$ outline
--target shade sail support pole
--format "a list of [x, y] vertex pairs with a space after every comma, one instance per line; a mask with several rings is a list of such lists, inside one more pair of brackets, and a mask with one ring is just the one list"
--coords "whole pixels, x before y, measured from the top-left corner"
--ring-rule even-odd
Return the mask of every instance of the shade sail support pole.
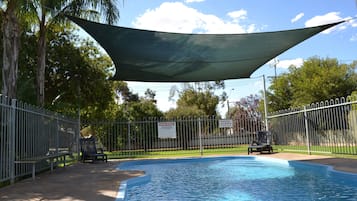
[[262, 76], [263, 82], [263, 93], [264, 107], [264, 111], [265, 127], [266, 131], [269, 131], [268, 122], [268, 108], [267, 101], [266, 86], [265, 75]]

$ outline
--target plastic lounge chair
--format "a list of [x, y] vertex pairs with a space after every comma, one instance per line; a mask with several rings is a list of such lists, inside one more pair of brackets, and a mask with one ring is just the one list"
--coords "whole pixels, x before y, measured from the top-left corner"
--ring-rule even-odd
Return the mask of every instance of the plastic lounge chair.
[[257, 140], [254, 140], [250, 145], [248, 148], [248, 155], [251, 153], [256, 152], [258, 152], [262, 153], [265, 151], [270, 152], [268, 153], [273, 153], [273, 149], [270, 143], [271, 141], [271, 133], [267, 131], [258, 131], [257, 134]]
[[103, 153], [103, 149], [97, 149], [96, 147], [95, 138], [93, 137], [89, 137], [91, 138], [82, 138], [80, 139], [81, 153], [81, 158], [82, 162], [84, 162], [88, 160], [90, 160], [93, 162], [100, 160], [103, 161], [107, 162], [107, 155]]

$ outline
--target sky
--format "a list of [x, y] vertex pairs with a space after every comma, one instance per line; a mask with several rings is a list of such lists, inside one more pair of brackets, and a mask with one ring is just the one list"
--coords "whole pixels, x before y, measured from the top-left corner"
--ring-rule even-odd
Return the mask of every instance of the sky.
[[[316, 56], [322, 58], [336, 58], [341, 63], [351, 63], [357, 59], [357, 0], [244, 0], [176, 0], [172, 1], [164, 0], [119, 0], [120, 18], [116, 25], [126, 27], [151, 30], [181, 33], [251, 33], [276, 31], [309, 27], [344, 20], [348, 21], [316, 35], [308, 39], [286, 51], [273, 60], [262, 66], [253, 73], [249, 79], [225, 80], [225, 90], [229, 97], [229, 102], [234, 102], [252, 94], [259, 94], [263, 89], [263, 74], [266, 78], [268, 88], [270, 79], [275, 75], [274, 65], [275, 63], [277, 75], [286, 72], [289, 65], [301, 66], [304, 60]], [[165, 111], [176, 106], [175, 101], [169, 101], [169, 92], [172, 86], [183, 87], [183, 83], [161, 83], [139, 82], [128, 82], [128, 87], [134, 92], [143, 97], [147, 87], [156, 92], [157, 105], [160, 110]], [[218, 111], [224, 116], [228, 108], [225, 103], [225, 107], [217, 106]], [[217, 95], [223, 92], [218, 90]]]

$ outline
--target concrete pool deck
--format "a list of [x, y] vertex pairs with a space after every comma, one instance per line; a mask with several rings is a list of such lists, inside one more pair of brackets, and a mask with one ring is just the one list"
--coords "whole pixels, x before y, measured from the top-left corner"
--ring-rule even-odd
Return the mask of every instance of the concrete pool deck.
[[[144, 174], [140, 171], [122, 171], [116, 170], [117, 165], [124, 160], [114, 160], [107, 163], [79, 163], [63, 168], [57, 168], [53, 173], [47, 172], [36, 175], [36, 179], [34, 182], [31, 178], [20, 181], [12, 185], [0, 188], [0, 200], [17, 201], [29, 200], [30, 201], [46, 200], [67, 201], [111, 201], [115, 200], [119, 188], [120, 182], [129, 178]], [[357, 173], [357, 159], [336, 158], [325, 156], [309, 155], [286, 153], [275, 153], [273, 154], [257, 154], [253, 156], [277, 158], [289, 160], [295, 160], [311, 162], [334, 166], [334, 169], [348, 172]]]

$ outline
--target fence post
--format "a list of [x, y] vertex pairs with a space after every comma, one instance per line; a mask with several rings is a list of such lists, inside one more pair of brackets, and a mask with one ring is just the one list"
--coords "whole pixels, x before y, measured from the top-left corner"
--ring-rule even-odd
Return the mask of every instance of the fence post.
[[308, 124], [307, 113], [306, 106], [304, 106], [304, 112], [305, 128], [306, 135], [307, 151], [310, 156], [311, 154], [310, 146], [309, 133], [309, 129]]
[[128, 122], [128, 150], [131, 150], [131, 146], [130, 133], [130, 119]]
[[77, 145], [76, 149], [77, 153], [77, 161], [81, 160], [81, 154], [80, 156], [81, 152], [80, 154], [81, 150], [80, 143], [81, 132], [80, 134], [81, 130], [81, 123], [80, 108], [78, 108], [78, 120], [77, 125], [78, 127], [77, 132], [78, 132], [75, 138]]
[[198, 122], [199, 136], [200, 149], [200, 153], [202, 157], [203, 155], [203, 150], [202, 141], [201, 126], [201, 118], [198, 118]]
[[10, 183], [13, 184], [15, 180], [15, 153], [16, 147], [15, 149], [16, 135], [16, 129], [15, 131], [16, 125], [16, 99], [11, 99], [11, 103], [10, 120], [9, 124], [10, 128], [9, 130], [10, 132], [10, 139], [9, 137], [10, 143], [9, 141], [10, 148], [10, 152], [9, 156], [10, 156], [9, 160], [10, 170]]
[[61, 129], [60, 127], [59, 120], [59, 115], [57, 114], [55, 115], [56, 121], [56, 148], [55, 153], [58, 154], [59, 152], [59, 147], [60, 135], [59, 137]]

